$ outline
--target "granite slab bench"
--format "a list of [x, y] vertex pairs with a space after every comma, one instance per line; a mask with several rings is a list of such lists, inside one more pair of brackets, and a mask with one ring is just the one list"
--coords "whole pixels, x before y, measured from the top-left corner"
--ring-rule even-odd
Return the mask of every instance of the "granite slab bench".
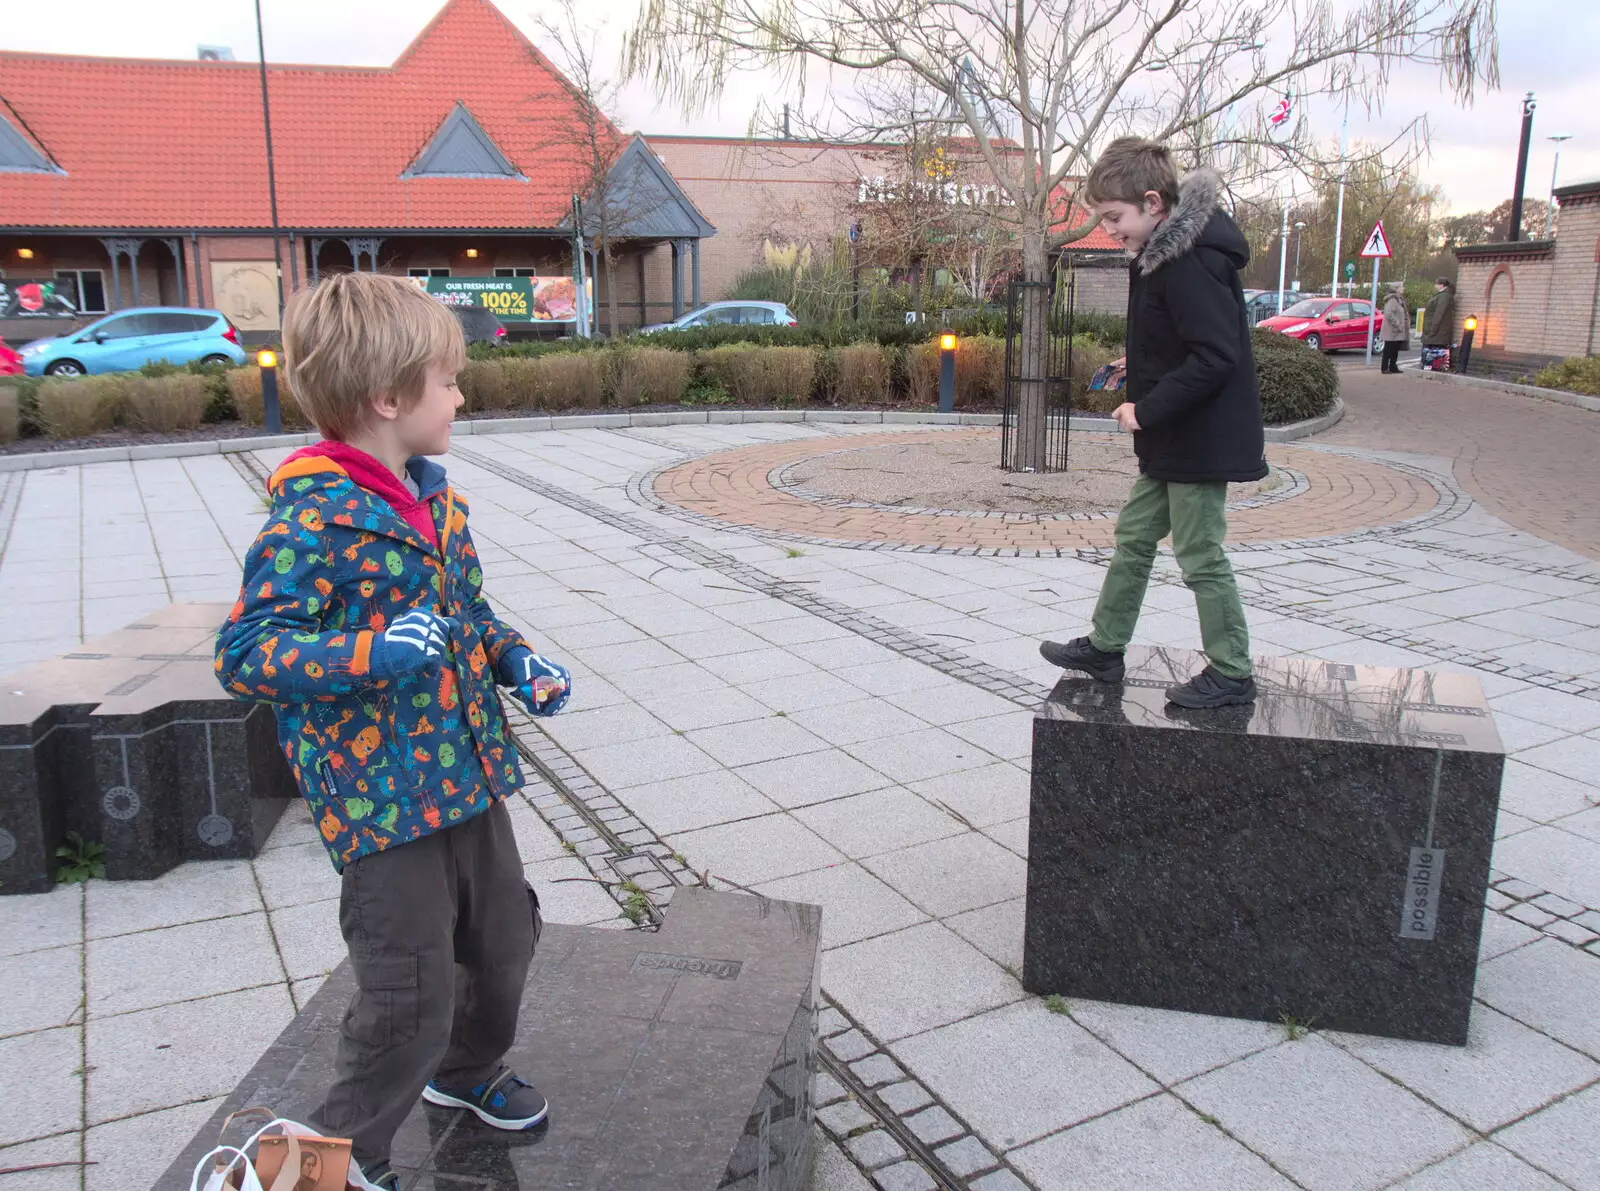
[[[659, 932], [548, 925], [538, 946], [523, 1000], [517, 1043], [505, 1061], [538, 1085], [552, 1105], [546, 1122], [528, 1133], [505, 1133], [484, 1126], [466, 1112], [418, 1103], [396, 1137], [391, 1161], [402, 1174], [401, 1191], [716, 1191], [808, 1191], [811, 1173], [821, 908], [749, 895], [682, 887], [676, 892]], [[187, 1191], [194, 1166], [216, 1142], [226, 1116], [246, 1106], [265, 1106], [294, 1120], [310, 1120], [329, 1083], [340, 1024], [354, 986], [348, 961], [339, 966], [155, 1185], [155, 1191]], [[249, 1123], [235, 1122], [228, 1140], [243, 1140]]]
[[211, 668], [215, 635], [229, 608], [220, 604], [174, 604], [55, 658], [0, 678], [0, 894], [38, 892], [52, 887], [59, 862], [54, 853], [70, 829], [104, 846], [107, 879], [151, 879], [188, 860], [256, 856], [297, 789], [279, 747], [271, 708], [232, 700], [220, 687]]
[[1472, 676], [1374, 668], [1298, 658], [1257, 659], [1258, 700], [1254, 706], [1190, 712], [1167, 703], [1163, 691], [1203, 667], [1203, 656], [1180, 649], [1129, 649], [1126, 682], [1110, 685], [1071, 675], [1060, 680], [1034, 721], [1023, 983], [1032, 992], [1276, 1021], [1460, 1045], [1466, 1041], [1504, 762], [1503, 748], [1480, 685]]

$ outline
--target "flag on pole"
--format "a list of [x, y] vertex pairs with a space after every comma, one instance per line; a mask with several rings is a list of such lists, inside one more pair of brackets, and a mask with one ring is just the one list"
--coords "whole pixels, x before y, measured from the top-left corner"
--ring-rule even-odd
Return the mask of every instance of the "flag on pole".
[[1291, 94], [1285, 94], [1268, 116], [1269, 123], [1275, 130], [1279, 130], [1291, 120], [1293, 106]]

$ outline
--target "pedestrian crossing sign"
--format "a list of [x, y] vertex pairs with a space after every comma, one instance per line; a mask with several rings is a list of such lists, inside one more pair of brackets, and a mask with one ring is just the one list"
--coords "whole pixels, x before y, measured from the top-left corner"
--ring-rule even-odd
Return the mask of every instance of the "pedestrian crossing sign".
[[1359, 255], [1364, 258], [1390, 258], [1392, 254], [1381, 220], [1375, 224]]

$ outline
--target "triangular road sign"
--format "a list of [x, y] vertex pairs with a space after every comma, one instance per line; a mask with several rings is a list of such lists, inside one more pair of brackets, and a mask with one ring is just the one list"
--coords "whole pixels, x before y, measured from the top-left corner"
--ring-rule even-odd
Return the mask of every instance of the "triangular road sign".
[[1390, 258], [1392, 254], [1381, 220], [1375, 224], [1359, 255], [1364, 258]]

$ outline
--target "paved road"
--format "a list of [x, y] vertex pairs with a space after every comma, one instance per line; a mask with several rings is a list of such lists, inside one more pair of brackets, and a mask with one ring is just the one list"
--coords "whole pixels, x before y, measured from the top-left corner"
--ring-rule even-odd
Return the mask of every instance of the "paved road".
[[1479, 501], [1510, 524], [1591, 558], [1600, 559], [1600, 414], [1500, 391], [1438, 382], [1408, 375], [1383, 376], [1372, 370], [1341, 369], [1342, 390], [1348, 410], [1342, 422], [1315, 442], [1383, 450], [1413, 452], [1454, 458], [1456, 479]]

